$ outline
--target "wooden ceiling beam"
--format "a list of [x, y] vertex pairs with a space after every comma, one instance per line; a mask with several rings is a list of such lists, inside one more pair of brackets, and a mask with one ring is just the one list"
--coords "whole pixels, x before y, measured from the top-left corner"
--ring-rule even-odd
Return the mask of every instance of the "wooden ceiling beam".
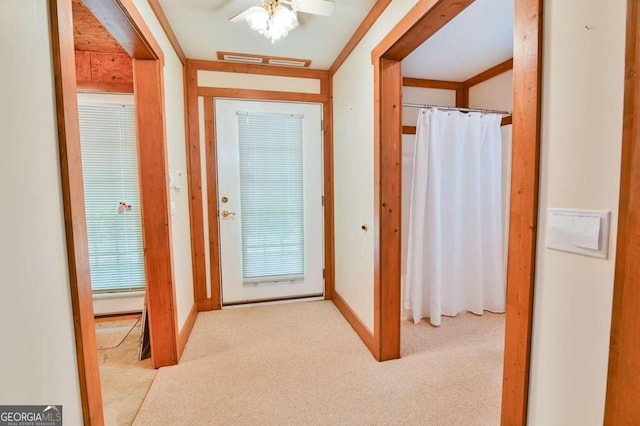
[[164, 62], [162, 50], [157, 43], [151, 32], [135, 7], [132, 0], [83, 0], [87, 7], [104, 27], [132, 58], [149, 60], [158, 59]]
[[513, 69], [513, 57], [493, 67], [478, 74], [463, 82], [463, 85], [467, 88], [474, 86], [497, 76], [509, 70]]

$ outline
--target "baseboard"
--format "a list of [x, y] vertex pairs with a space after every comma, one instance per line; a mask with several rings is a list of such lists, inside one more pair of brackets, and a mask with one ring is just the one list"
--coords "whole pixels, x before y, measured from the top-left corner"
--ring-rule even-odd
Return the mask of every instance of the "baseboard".
[[375, 337], [368, 329], [342, 297], [334, 290], [332, 300], [334, 304], [342, 314], [367, 347], [369, 349], [373, 356], [377, 358], [379, 351], [377, 346]]
[[221, 306], [214, 303], [212, 298], [208, 298], [208, 299], [201, 300], [197, 302], [197, 308], [199, 312], [205, 312], [215, 310], [220, 310]]
[[178, 359], [180, 359], [183, 353], [186, 346], [188, 340], [190, 336], [198, 314], [198, 308], [197, 304], [194, 304], [187, 318], [183, 327], [178, 336]]

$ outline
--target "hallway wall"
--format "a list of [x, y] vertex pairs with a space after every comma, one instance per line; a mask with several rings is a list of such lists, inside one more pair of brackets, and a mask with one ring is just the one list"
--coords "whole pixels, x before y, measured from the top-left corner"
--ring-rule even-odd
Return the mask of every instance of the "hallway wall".
[[0, 141], [2, 152], [0, 159], [1, 196], [0, 221], [0, 339], [2, 349], [0, 353], [0, 404], [62, 404], [65, 424], [82, 424], [82, 418], [71, 305], [59, 158], [48, 7], [49, 2], [45, 0], [16, 1], [2, 0], [0, 4], [0, 50], [5, 66], [0, 68]]

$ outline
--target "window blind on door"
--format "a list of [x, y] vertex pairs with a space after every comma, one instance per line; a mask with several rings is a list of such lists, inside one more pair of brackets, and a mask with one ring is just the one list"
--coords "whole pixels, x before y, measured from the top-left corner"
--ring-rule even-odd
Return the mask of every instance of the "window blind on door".
[[294, 281], [303, 279], [305, 270], [303, 151], [303, 115], [243, 113], [238, 111], [240, 192], [241, 203], [242, 265], [244, 284], [266, 282]]
[[84, 189], [91, 282], [93, 292], [117, 292], [139, 290], [145, 288], [145, 277], [140, 205], [135, 118], [133, 105], [80, 103], [79, 108], [79, 118]]

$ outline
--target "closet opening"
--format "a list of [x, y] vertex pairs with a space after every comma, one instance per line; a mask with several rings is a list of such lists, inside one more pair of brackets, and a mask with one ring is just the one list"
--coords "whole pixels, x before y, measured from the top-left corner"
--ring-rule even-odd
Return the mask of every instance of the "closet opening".
[[[417, 175], [406, 166], [414, 164], [411, 142], [433, 124], [432, 118], [443, 115], [445, 122], [434, 127], [447, 129], [446, 119], [473, 120], [493, 119], [494, 132], [506, 134], [493, 145], [506, 155], [493, 154], [488, 160], [493, 166], [494, 175], [488, 177], [477, 174], [477, 179], [494, 181], [494, 195], [491, 201], [492, 216], [505, 217], [502, 223], [492, 223], [493, 245], [497, 245], [492, 258], [492, 275], [502, 282], [489, 306], [461, 307], [460, 311], [506, 311], [506, 315], [489, 313], [479, 319], [494, 317], [493, 329], [498, 331], [494, 352], [504, 346], [504, 361], [497, 364], [497, 371], [502, 371], [502, 423], [525, 424], [526, 418], [537, 207], [538, 156], [539, 148], [541, 1], [528, 0], [509, 5], [491, 0], [444, 1], [417, 4], [373, 51], [375, 111], [375, 170], [376, 218], [374, 231], [378, 240], [375, 262], [374, 341], [370, 347], [376, 358], [382, 361], [401, 357], [401, 320], [417, 311], [416, 319], [423, 322], [427, 316], [439, 324], [443, 315], [455, 315], [458, 310], [435, 306], [431, 313], [431, 295], [417, 304], [407, 303], [413, 312], [404, 312], [402, 284], [406, 279], [407, 265], [404, 256], [409, 250], [407, 199], [411, 200], [411, 186], [406, 183]], [[513, 27], [512, 47], [507, 44], [492, 54], [481, 51], [477, 44], [502, 25], [498, 18], [502, 12]], [[454, 195], [449, 213], [440, 216], [442, 220], [450, 220], [453, 212], [466, 212], [471, 195]], [[448, 223], [454, 234], [438, 235], [433, 239], [450, 243], [460, 236], [458, 246], [468, 247], [469, 236], [458, 228]], [[420, 166], [420, 173], [428, 172], [432, 184], [446, 166], [442, 158], [439, 163]], [[512, 120], [506, 113], [496, 116], [481, 114], [486, 111], [459, 112], [454, 108], [475, 108], [512, 112]], [[420, 54], [432, 56], [422, 64], [423, 74], [412, 73], [412, 60]], [[448, 279], [460, 272], [455, 260], [449, 260]], [[403, 103], [433, 105], [450, 108], [421, 108], [403, 107]], [[458, 153], [454, 150], [450, 152], [428, 152], [431, 156], [444, 154], [454, 159]], [[483, 8], [488, 15], [479, 14], [476, 22], [464, 21]], [[453, 249], [428, 247], [427, 251], [442, 254]], [[463, 162], [462, 172], [471, 173], [475, 165]], [[465, 220], [478, 223], [478, 214], [472, 214]], [[513, 126], [513, 145], [509, 147], [509, 128]], [[445, 175], [440, 180], [455, 182], [457, 178]], [[428, 216], [424, 207], [415, 216]], [[475, 200], [482, 205], [486, 200], [476, 195]], [[503, 171], [514, 170], [509, 179]], [[426, 126], [417, 125], [419, 115]], [[460, 43], [458, 48], [442, 46]], [[430, 306], [424, 312], [420, 304]], [[504, 337], [499, 335], [504, 323]], [[451, 322], [459, 326], [458, 317]], [[483, 247], [480, 241], [472, 245]], [[439, 269], [438, 275], [448, 274]], [[423, 272], [421, 263], [417, 272]], [[487, 212], [486, 206], [478, 211]], [[443, 228], [433, 227], [432, 232]]]

